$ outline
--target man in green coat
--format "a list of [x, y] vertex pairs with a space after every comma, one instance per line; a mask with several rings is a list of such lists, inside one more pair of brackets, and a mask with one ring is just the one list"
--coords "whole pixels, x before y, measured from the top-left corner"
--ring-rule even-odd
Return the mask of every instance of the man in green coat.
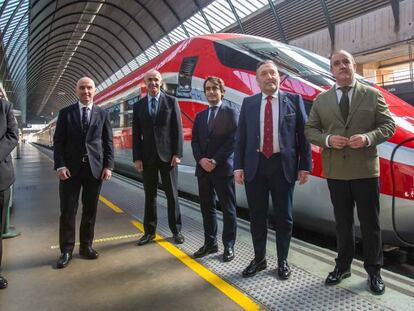
[[305, 127], [305, 135], [311, 143], [323, 148], [322, 155], [323, 173], [327, 180], [335, 215], [338, 253], [335, 268], [328, 276], [324, 284], [329, 285], [339, 284], [341, 280], [350, 276], [350, 268], [354, 255], [354, 244], [353, 211], [356, 204], [362, 234], [364, 266], [368, 274], [369, 289], [375, 294], [384, 294], [385, 285], [381, 277], [380, 272], [383, 260], [381, 234], [379, 219], [379, 159], [376, 146], [390, 138], [395, 130], [395, 125], [384, 99], [378, 90], [356, 81], [355, 76], [356, 65], [351, 53], [341, 50], [331, 54], [331, 71], [336, 80], [336, 84], [329, 90], [320, 94], [316, 99], [311, 110], [308, 121]]

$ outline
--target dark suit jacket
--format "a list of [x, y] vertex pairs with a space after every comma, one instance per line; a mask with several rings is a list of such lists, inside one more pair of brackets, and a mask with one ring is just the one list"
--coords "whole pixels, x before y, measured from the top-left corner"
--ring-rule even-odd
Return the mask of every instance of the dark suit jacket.
[[197, 163], [195, 174], [199, 176], [206, 173], [198, 163], [201, 158], [213, 158], [217, 164], [215, 169], [209, 174], [220, 176], [229, 176], [233, 175], [233, 162], [235, 142], [235, 136], [237, 128], [238, 116], [238, 112], [227, 104], [223, 102], [218, 111], [214, 120], [211, 132], [208, 131], [207, 123], [208, 119], [209, 109], [204, 110], [197, 114], [192, 131], [192, 141], [191, 143], [194, 157]]
[[133, 161], [140, 160], [144, 163], [153, 163], [157, 161], [157, 156], [164, 162], [170, 162], [174, 154], [182, 158], [183, 148], [183, 139], [181, 115], [180, 109], [175, 98], [166, 94], [161, 92], [159, 100], [157, 114], [154, 122], [148, 111], [148, 96], [143, 97], [139, 102], [134, 105], [133, 110]]
[[[84, 151], [79, 104], [77, 103], [60, 110], [57, 121], [54, 137], [54, 155], [55, 169], [66, 166], [72, 175], [76, 174], [79, 170], [81, 166], [81, 161]], [[88, 131], [86, 135], [85, 144], [90, 166], [94, 177], [100, 179], [103, 169], [106, 168], [113, 169], [114, 165], [114, 160], [112, 130], [108, 113], [98, 106], [94, 105], [91, 114]]]
[[[285, 177], [287, 181], [292, 183], [296, 181], [298, 170], [311, 171], [311, 148], [304, 135], [304, 126], [307, 119], [302, 99], [299, 95], [285, 92], [279, 90], [279, 127], [278, 134], [282, 164]], [[236, 139], [235, 159], [234, 170], [243, 169], [246, 181], [251, 181], [255, 177], [259, 161], [260, 145], [260, 109], [262, 97], [262, 93], [244, 99], [241, 109]]]
[[9, 188], [13, 183], [15, 179], [14, 172], [11, 155], [12, 150], [14, 149], [18, 142], [18, 129], [16, 121], [13, 113], [13, 109], [11, 103], [0, 99], [0, 191], [3, 191]]

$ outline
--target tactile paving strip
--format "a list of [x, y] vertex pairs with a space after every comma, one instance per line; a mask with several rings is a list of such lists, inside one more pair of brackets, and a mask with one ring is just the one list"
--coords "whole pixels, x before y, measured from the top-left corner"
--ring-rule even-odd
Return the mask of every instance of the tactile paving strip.
[[[251, 244], [236, 240], [235, 251], [235, 258], [232, 262], [224, 263], [221, 259], [223, 248], [220, 242], [219, 252], [197, 260], [210, 270], [234, 285], [268, 309], [273, 310], [363, 310], [389, 310], [356, 294], [336, 286], [326, 287], [323, 279], [316, 277], [297, 267], [291, 266], [292, 274], [289, 280], [283, 281], [278, 279], [276, 275], [277, 259], [269, 253], [267, 256], [268, 268], [251, 278], [243, 278], [241, 274], [243, 269], [248, 265], [253, 256], [253, 248]], [[144, 204], [137, 204], [138, 199], [143, 199], [143, 191], [136, 191], [137, 187], [118, 179], [113, 179], [109, 185], [103, 189], [102, 193], [108, 198], [123, 209], [141, 220], [143, 219]], [[183, 228], [182, 232], [185, 237], [185, 243], [178, 247], [191, 256], [203, 243], [203, 228], [202, 223], [191, 218], [182, 213]], [[159, 194], [158, 201], [158, 225], [157, 232], [168, 239], [171, 235], [168, 224], [166, 205], [163, 196]], [[221, 237], [221, 224], [219, 224], [219, 230], [218, 241]]]

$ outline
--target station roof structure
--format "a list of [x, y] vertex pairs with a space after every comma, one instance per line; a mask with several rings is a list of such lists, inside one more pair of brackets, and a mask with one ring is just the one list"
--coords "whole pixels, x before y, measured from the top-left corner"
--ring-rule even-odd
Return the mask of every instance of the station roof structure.
[[[335, 0], [304, 0], [298, 1], [278, 0], [88, 0], [0, 0], [0, 87], [4, 88], [6, 95], [22, 113], [22, 123], [32, 123], [48, 121], [53, 118], [58, 110], [75, 101], [74, 86], [80, 77], [87, 75], [95, 80], [99, 92], [161, 53], [174, 44], [186, 38], [202, 34], [226, 31], [256, 34], [257, 30], [250, 29], [248, 23], [243, 25], [243, 20], [255, 12], [261, 20], [260, 12], [266, 12], [268, 23], [260, 26], [260, 31], [269, 31], [282, 41], [301, 34], [302, 23], [297, 23], [297, 30], [286, 31], [286, 25], [293, 19], [283, 17], [297, 7], [304, 9], [303, 5], [319, 12], [314, 20], [322, 28], [330, 25], [328, 10], [336, 10], [331, 3]], [[350, 0], [354, 4], [363, 2], [370, 7], [383, 5], [391, 0]], [[281, 7], [286, 12], [280, 16]]]

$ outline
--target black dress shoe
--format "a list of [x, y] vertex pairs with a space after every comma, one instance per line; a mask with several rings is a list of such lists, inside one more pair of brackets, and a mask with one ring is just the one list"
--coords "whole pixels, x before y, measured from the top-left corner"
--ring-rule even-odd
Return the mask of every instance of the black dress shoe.
[[89, 259], [97, 259], [99, 255], [100, 254], [91, 247], [92, 246], [88, 246], [86, 247], [80, 247], [79, 251], [79, 255], [84, 258]]
[[69, 252], [63, 252], [59, 258], [57, 262], [57, 268], [60, 269], [65, 268], [69, 263], [72, 258], [72, 254]]
[[267, 262], [265, 258], [261, 259], [256, 259], [255, 257], [250, 263], [244, 270], [242, 274], [243, 277], [250, 277], [254, 276], [257, 272], [261, 271], [267, 268]]
[[288, 279], [291, 274], [291, 270], [286, 260], [285, 260], [278, 262], [278, 267], [277, 272], [280, 279], [284, 280]]
[[194, 256], [192, 257], [197, 258], [201, 258], [209, 254], [216, 253], [218, 252], [218, 246], [219, 245], [215, 244], [211, 246], [204, 245], [192, 255]]
[[176, 244], [183, 244], [185, 240], [184, 236], [180, 233], [176, 233], [178, 234], [174, 234], [173, 237], [174, 240]]
[[4, 277], [0, 276], [0, 289], [4, 289], [7, 288], [8, 284], [8, 282]]
[[383, 281], [379, 272], [369, 275], [368, 280], [369, 287], [372, 293], [376, 295], [382, 295], [385, 291], [385, 285]]
[[148, 243], [155, 238], [155, 234], [146, 234], [146, 233], [138, 240], [137, 245], [140, 246], [144, 245]]
[[339, 284], [342, 280], [351, 276], [351, 273], [349, 269], [343, 270], [341, 270], [337, 267], [335, 267], [334, 271], [330, 272], [328, 276], [325, 281], [325, 284], [328, 285], [334, 285]]
[[228, 247], [227, 249], [226, 247], [223, 253], [223, 262], [229, 262], [233, 260], [234, 258], [234, 251], [233, 247]]

